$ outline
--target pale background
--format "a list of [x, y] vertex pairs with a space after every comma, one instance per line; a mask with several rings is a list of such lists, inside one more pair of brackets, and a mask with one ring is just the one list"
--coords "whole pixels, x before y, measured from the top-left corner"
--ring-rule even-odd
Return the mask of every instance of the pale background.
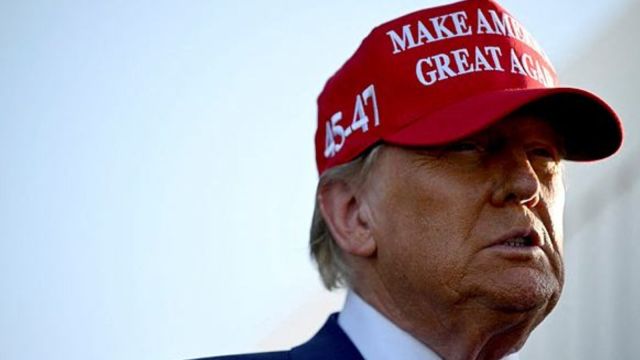
[[[0, 0], [0, 359], [178, 359], [218, 354], [285, 348], [309, 338], [330, 312], [340, 307], [343, 295], [324, 292], [308, 256], [307, 237], [317, 176], [314, 163], [315, 99], [327, 78], [343, 63], [373, 26], [404, 13], [445, 1], [162, 1]], [[623, 151], [612, 162], [570, 167], [567, 213], [567, 286], [559, 309], [532, 335], [522, 359], [628, 359], [638, 357], [640, 325], [640, 245], [638, 135], [639, 32], [634, 22], [640, 15], [638, 0], [550, 0], [526, 1], [506, 0], [502, 3], [522, 21], [544, 46], [566, 82], [594, 89], [608, 99], [626, 120], [627, 138]]]

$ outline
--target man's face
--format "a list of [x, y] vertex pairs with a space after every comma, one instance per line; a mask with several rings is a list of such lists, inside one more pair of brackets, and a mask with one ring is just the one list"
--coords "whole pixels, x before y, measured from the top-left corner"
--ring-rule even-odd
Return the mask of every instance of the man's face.
[[553, 128], [543, 120], [532, 116], [513, 116], [478, 134], [447, 146], [426, 149], [391, 147], [385, 148], [371, 174], [365, 189], [372, 216], [371, 231], [377, 245], [375, 265], [381, 279], [397, 305], [410, 311], [425, 311], [424, 304], [429, 304], [427, 311], [439, 310], [461, 306], [480, 306], [506, 312], [535, 310], [547, 314], [556, 303], [563, 284], [562, 241], [562, 224], [564, 191], [560, 161], [562, 149]]

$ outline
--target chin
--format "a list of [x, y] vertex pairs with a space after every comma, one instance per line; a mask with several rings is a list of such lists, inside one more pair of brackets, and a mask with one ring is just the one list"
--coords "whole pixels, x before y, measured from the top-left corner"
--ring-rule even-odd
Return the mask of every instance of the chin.
[[543, 273], [534, 269], [519, 269], [507, 271], [500, 277], [499, 281], [493, 282], [489, 289], [484, 289], [487, 291], [485, 299], [487, 300], [489, 306], [499, 311], [513, 313], [521, 313], [542, 310], [545, 314], [550, 312], [557, 302], [561, 291], [561, 283], [553, 276], [547, 273]]

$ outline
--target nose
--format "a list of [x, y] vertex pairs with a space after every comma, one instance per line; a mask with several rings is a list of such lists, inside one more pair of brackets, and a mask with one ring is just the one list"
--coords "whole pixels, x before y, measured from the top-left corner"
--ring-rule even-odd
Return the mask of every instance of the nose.
[[536, 206], [540, 200], [540, 179], [528, 157], [526, 151], [517, 150], [513, 150], [496, 160], [495, 168], [496, 172], [496, 186], [491, 199], [494, 206], [505, 206], [511, 204], [523, 205], [532, 208]]

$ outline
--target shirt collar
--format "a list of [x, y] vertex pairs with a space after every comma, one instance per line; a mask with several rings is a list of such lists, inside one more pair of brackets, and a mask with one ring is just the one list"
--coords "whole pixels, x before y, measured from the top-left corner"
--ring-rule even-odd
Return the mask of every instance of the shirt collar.
[[[424, 344], [397, 326], [352, 291], [349, 291], [343, 308], [338, 318], [338, 323], [366, 360], [385, 360], [392, 359], [415, 360], [442, 360], [436, 353]], [[511, 354], [502, 360], [518, 360], [518, 354]]]

